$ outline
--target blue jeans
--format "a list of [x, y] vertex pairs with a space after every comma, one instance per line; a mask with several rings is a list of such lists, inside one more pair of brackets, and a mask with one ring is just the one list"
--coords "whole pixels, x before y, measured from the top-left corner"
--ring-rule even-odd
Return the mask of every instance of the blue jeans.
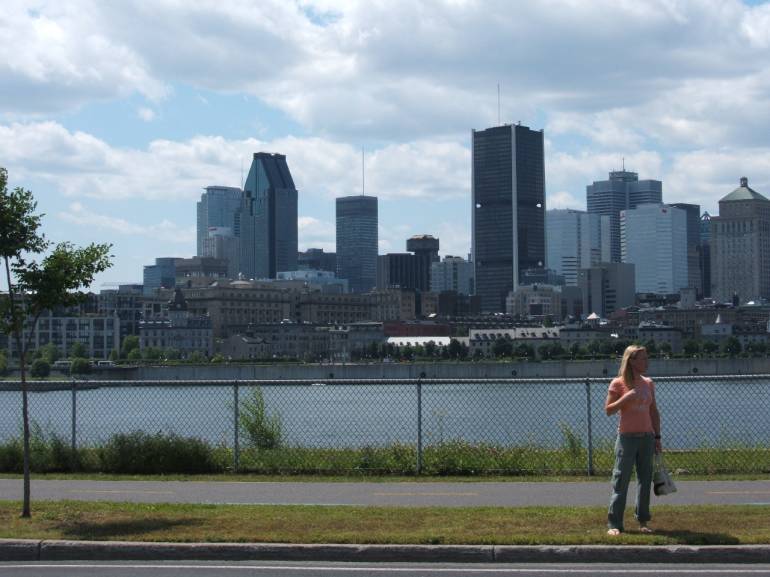
[[651, 519], [650, 510], [650, 496], [653, 472], [653, 461], [655, 446], [654, 435], [650, 433], [626, 433], [618, 435], [615, 447], [616, 458], [612, 476], [612, 493], [608, 513], [608, 527], [624, 531], [623, 519], [632, 469], [636, 466], [637, 480], [637, 490], [635, 516], [640, 524], [646, 523]]

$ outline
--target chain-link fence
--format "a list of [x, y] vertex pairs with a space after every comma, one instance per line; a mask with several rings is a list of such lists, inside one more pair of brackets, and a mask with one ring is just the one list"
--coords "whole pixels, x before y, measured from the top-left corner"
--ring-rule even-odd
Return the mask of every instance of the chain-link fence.
[[[56, 439], [74, 449], [99, 448], [119, 434], [142, 433], [196, 438], [217, 451], [228, 469], [265, 472], [376, 472], [406, 474], [607, 474], [612, 466], [617, 416], [607, 417], [603, 410], [609, 379], [557, 379], [375, 380], [155, 382], [151, 381], [71, 381], [31, 383], [30, 418], [38, 434]], [[770, 472], [770, 375], [711, 377], [656, 377], [657, 402], [662, 418], [663, 443], [670, 467], [693, 473], [736, 472]], [[21, 397], [18, 384], [6, 384], [0, 391], [0, 445], [19, 437], [21, 428]]]

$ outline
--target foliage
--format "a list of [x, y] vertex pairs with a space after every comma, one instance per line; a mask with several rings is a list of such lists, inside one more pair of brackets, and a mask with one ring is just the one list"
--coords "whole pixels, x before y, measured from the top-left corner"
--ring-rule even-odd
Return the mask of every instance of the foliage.
[[263, 394], [259, 387], [253, 387], [250, 391], [250, 395], [241, 402], [239, 408], [239, 429], [246, 438], [249, 444], [259, 449], [272, 449], [280, 446], [282, 434], [282, 424], [280, 416], [276, 413], [267, 415]]
[[53, 363], [61, 358], [61, 353], [57, 347], [53, 343], [49, 343], [39, 348], [36, 352], [36, 356], [37, 355], [52, 365]]
[[112, 349], [109, 355], [108, 359], [113, 362], [117, 362], [120, 358], [120, 355], [118, 350], [116, 349]]
[[703, 353], [706, 355], [711, 356], [719, 350], [719, 346], [715, 342], [708, 340], [703, 343]]
[[174, 434], [158, 433], [152, 436], [139, 430], [131, 433], [113, 435], [98, 452], [102, 472], [120, 474], [169, 474], [173, 473], [194, 474], [220, 472], [224, 469], [223, 463], [219, 462], [212, 447], [200, 439], [180, 437]]
[[513, 354], [513, 346], [512, 341], [508, 338], [497, 338], [494, 342], [492, 348], [492, 353], [495, 358], [509, 357]]
[[90, 374], [92, 367], [90, 362], [87, 358], [78, 357], [74, 358], [70, 367], [70, 373], [74, 375], [79, 375]]
[[699, 341], [694, 339], [688, 339], [684, 344], [683, 349], [684, 353], [688, 356], [693, 357], [699, 355], [701, 351], [701, 345]]
[[141, 355], [145, 360], [156, 361], [163, 359], [164, 355], [163, 350], [159, 348], [155, 347], [147, 347], [141, 351]]
[[179, 360], [181, 357], [181, 352], [179, 349], [175, 348], [170, 348], [165, 350], [165, 359], [168, 360]]
[[75, 359], [84, 359], [88, 358], [88, 351], [86, 347], [83, 343], [79, 342], [75, 342], [70, 349], [69, 354], [70, 358]]
[[58, 243], [40, 262], [29, 259], [34, 255], [41, 255], [51, 247], [39, 230], [43, 216], [35, 214], [37, 205], [31, 192], [18, 188], [8, 193], [6, 169], [0, 168], [0, 256], [5, 266], [8, 297], [0, 301], [0, 330], [15, 340], [19, 354], [20, 373], [22, 386], [23, 468], [23, 494], [22, 517], [30, 517], [30, 439], [28, 389], [26, 378], [26, 363], [34, 331], [30, 331], [24, 341], [23, 330], [26, 320], [34, 327], [43, 312], [61, 306], [70, 306], [80, 301], [84, 296], [77, 291], [92, 284], [96, 274], [110, 267], [109, 244], [91, 244], [84, 248], [78, 248], [67, 242]]
[[135, 335], [127, 335], [123, 340], [122, 345], [121, 343], [120, 357], [124, 359], [130, 359], [131, 352], [135, 350], [139, 351], [139, 337]]
[[198, 364], [205, 363], [207, 359], [200, 351], [194, 351], [188, 356], [187, 360], [191, 363]]
[[740, 341], [734, 336], [730, 336], [725, 342], [723, 346], [723, 351], [731, 357], [736, 356], [742, 352], [742, 347]]
[[49, 376], [51, 371], [51, 366], [44, 358], [39, 358], [34, 360], [30, 368], [30, 376], [37, 378], [44, 378]]
[[215, 364], [220, 364], [224, 362], [225, 361], [225, 357], [223, 355], [218, 353], [219, 354], [216, 354], [211, 358], [210, 363]]
[[134, 348], [129, 352], [127, 356], [127, 360], [132, 361], [138, 361], [142, 359], [142, 355], [141, 351], [137, 348]]
[[8, 370], [8, 362], [4, 352], [0, 350], [0, 376], [5, 375]]

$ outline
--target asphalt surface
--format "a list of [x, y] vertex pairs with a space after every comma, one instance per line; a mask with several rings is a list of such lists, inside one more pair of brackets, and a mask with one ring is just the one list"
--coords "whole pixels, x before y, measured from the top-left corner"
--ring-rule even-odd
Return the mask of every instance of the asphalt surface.
[[62, 577], [98, 576], [113, 577], [187, 577], [191, 575], [198, 577], [211, 577], [225, 575], [301, 577], [316, 575], [359, 577], [376, 575], [380, 577], [459, 576], [511, 577], [576, 576], [607, 577], [621, 575], [627, 577], [701, 577], [705, 576], [734, 577], [744, 576], [761, 577], [770, 577], [770, 565], [748, 567], [739, 565], [668, 565], [662, 564], [623, 567], [616, 565], [576, 564], [520, 565], [494, 564], [480, 566], [467, 564], [411, 564], [393, 563], [383, 564], [319, 563], [315, 562], [303, 563], [195, 563], [117, 563], [82, 563], [0, 564], [0, 576], [7, 577], [51, 576]]
[[[71, 500], [158, 503], [246, 504], [339, 505], [382, 506], [433, 506], [456, 507], [494, 506], [584, 506], [607, 505], [610, 492], [609, 482], [449, 482], [347, 482], [333, 483], [311, 482], [221, 482], [32, 480], [32, 500]], [[653, 504], [693, 505], [698, 504], [743, 504], [770, 505], [770, 480], [748, 481], [677, 481], [679, 492], [663, 497], [653, 497]], [[0, 500], [22, 500], [22, 482], [17, 479], [0, 479]], [[632, 482], [629, 492], [629, 503], [633, 498], [635, 488]]]

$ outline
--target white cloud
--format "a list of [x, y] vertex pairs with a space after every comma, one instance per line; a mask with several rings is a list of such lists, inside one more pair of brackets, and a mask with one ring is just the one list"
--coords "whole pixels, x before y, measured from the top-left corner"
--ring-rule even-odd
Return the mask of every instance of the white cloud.
[[151, 109], [146, 107], [142, 107], [137, 110], [137, 116], [142, 120], [146, 122], [151, 122], [155, 117], [155, 112]]
[[156, 224], [144, 225], [133, 223], [125, 219], [98, 213], [88, 209], [81, 203], [76, 202], [69, 205], [68, 210], [59, 213], [57, 217], [69, 223], [104, 230], [123, 235], [140, 236], [157, 241], [189, 245], [195, 242], [196, 233], [194, 226], [181, 227], [177, 224], [166, 219]]

